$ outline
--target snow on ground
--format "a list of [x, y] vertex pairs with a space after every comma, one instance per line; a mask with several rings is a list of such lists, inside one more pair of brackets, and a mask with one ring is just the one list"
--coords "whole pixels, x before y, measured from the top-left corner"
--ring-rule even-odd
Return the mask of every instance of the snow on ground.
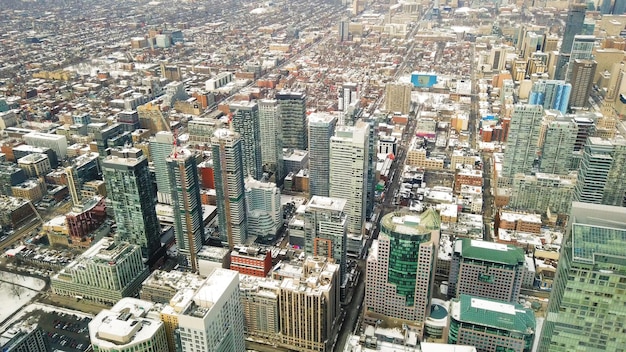
[[94, 315], [89, 314], [74, 310], [49, 305], [41, 303], [32, 303], [20, 311], [8, 320], [4, 325], [0, 326], [0, 331], [4, 331], [14, 322], [20, 319], [24, 316], [33, 311], [38, 310], [50, 313], [56, 312], [57, 313], [64, 313], [71, 314], [82, 317], [87, 317], [93, 319]]
[[2, 301], [0, 305], [0, 322], [2, 322], [18, 311], [42, 290], [45, 286], [45, 282], [40, 279], [0, 271], [0, 297], [2, 297]]

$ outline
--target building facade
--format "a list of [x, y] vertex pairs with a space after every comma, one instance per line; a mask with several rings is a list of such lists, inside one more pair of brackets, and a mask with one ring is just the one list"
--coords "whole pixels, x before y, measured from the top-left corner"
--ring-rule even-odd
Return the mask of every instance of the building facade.
[[232, 115], [232, 126], [234, 131], [240, 135], [242, 146], [243, 158], [244, 176], [250, 176], [258, 180], [262, 179], [263, 172], [262, 165], [261, 142], [261, 134], [259, 116], [259, 108], [256, 102], [245, 102], [232, 103], [229, 105]]
[[283, 148], [306, 150], [308, 143], [307, 129], [306, 100], [306, 94], [302, 92], [297, 92], [282, 91], [274, 95], [280, 108], [281, 125]]
[[514, 106], [511, 120], [511, 124], [505, 150], [502, 168], [502, 176], [511, 179], [516, 173], [530, 173], [533, 168], [536, 167], [535, 162], [538, 158], [540, 133], [543, 117], [543, 107], [540, 105], [526, 105], [518, 104]]
[[159, 203], [172, 204], [172, 191], [169, 180], [168, 173], [168, 169], [166, 160], [171, 154], [174, 148], [174, 137], [171, 132], [163, 131], [159, 131], [149, 142], [149, 146], [151, 159], [154, 166], [157, 190], [157, 198]]
[[264, 171], [274, 173], [276, 184], [281, 185], [282, 179], [285, 175], [284, 174], [282, 162], [282, 150], [283, 146], [282, 125], [280, 107], [276, 99], [263, 99], [258, 102], [259, 110], [260, 135], [261, 151], [261, 160]]
[[270, 241], [274, 239], [283, 225], [283, 215], [281, 202], [280, 198], [281, 194], [280, 190], [275, 183], [258, 181], [250, 177], [246, 181], [246, 201], [248, 208], [248, 222], [249, 236], [255, 236], [258, 240], [265, 241]]
[[626, 142], [622, 139], [615, 139], [611, 140], [594, 137], [590, 137], [584, 150], [577, 181], [574, 200], [581, 202], [599, 204], [622, 206], [626, 206], [626, 183], [623, 181], [626, 176]]
[[309, 116], [309, 123], [308, 127], [309, 141], [308, 149], [309, 153], [309, 176], [310, 182], [309, 187], [311, 196], [318, 196], [329, 197], [329, 191], [330, 157], [330, 139], [334, 136], [337, 123], [336, 116], [326, 113], [314, 113]]

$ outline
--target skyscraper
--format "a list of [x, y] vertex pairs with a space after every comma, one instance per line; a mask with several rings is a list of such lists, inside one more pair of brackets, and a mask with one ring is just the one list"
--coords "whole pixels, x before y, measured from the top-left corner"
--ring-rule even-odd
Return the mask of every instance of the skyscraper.
[[536, 165], [534, 161], [538, 158], [540, 129], [543, 118], [543, 107], [539, 105], [526, 105], [516, 104], [513, 110], [509, 132], [504, 155], [502, 176], [506, 178], [513, 178], [516, 173], [530, 173]]
[[429, 208], [421, 214], [394, 212], [383, 216], [380, 222], [380, 233], [378, 239], [373, 241], [367, 260], [364, 312], [364, 322], [373, 324], [382, 319], [388, 326], [399, 327], [403, 324], [414, 326], [420, 336], [424, 333], [424, 322], [429, 313], [434, 281], [434, 270], [440, 233], [441, 219], [435, 210]]
[[140, 246], [144, 258], [150, 258], [160, 247], [160, 228], [156, 213], [151, 181], [148, 168], [148, 161], [140, 149], [131, 148], [127, 149], [113, 149], [111, 154], [102, 161], [103, 176], [107, 184], [107, 192], [111, 202], [117, 226], [115, 237], [117, 241], [126, 241]]
[[308, 147], [309, 155], [309, 191], [311, 196], [320, 196], [327, 197], [329, 194], [330, 151], [330, 138], [334, 135], [337, 122], [336, 116], [326, 113], [314, 113], [309, 116], [309, 143]]
[[533, 83], [528, 100], [528, 104], [533, 105], [542, 105], [544, 109], [552, 109], [559, 110], [561, 113], [566, 114], [571, 93], [572, 85], [564, 81], [554, 80], [539, 80]]
[[329, 196], [335, 198], [342, 198], [347, 200], [346, 207], [346, 213], [348, 217], [348, 229], [349, 233], [361, 234], [366, 214], [368, 172], [369, 150], [369, 125], [361, 120], [353, 126], [337, 126], [335, 136], [331, 137], [330, 148], [330, 155]]
[[347, 262], [347, 223], [344, 209], [346, 205], [346, 200], [344, 199], [313, 196], [306, 207], [304, 219], [305, 245], [305, 252], [310, 255], [331, 258], [340, 266], [340, 283], [342, 284], [346, 274]]
[[397, 112], [403, 114], [408, 114], [410, 110], [412, 85], [408, 83], [387, 83], [385, 87], [385, 110], [389, 112]]
[[250, 177], [245, 181], [246, 202], [248, 206], [248, 212], [247, 216], [249, 236], [255, 236], [259, 239], [268, 241], [274, 239], [283, 224], [283, 213], [281, 203], [281, 194], [280, 190], [275, 183], [259, 181]]
[[577, 59], [573, 61], [572, 76], [572, 82], [576, 82], [572, 88], [572, 92], [569, 106], [579, 108], [586, 107], [589, 103], [589, 98], [593, 85], [593, 81], [597, 65], [597, 61], [589, 60]]
[[172, 203], [174, 211], [174, 227], [177, 246], [181, 254], [186, 256], [187, 264], [194, 272], [198, 270], [197, 264], [197, 253], [202, 248], [204, 231], [202, 211], [200, 198], [198, 172], [195, 156], [191, 154], [188, 150], [176, 150], [166, 159], [168, 168], [168, 174], [172, 191]]
[[568, 121], [560, 120], [548, 122], [546, 130], [541, 153], [539, 172], [563, 175], [568, 173], [570, 167], [576, 141], [578, 130], [577, 125], [571, 120]]
[[305, 150], [308, 144], [306, 106], [306, 94], [302, 92], [296, 92], [282, 91], [274, 95], [280, 107], [280, 113], [282, 125], [281, 127], [283, 139], [283, 148]]
[[573, 42], [571, 51], [568, 63], [567, 68], [565, 79], [568, 83], [574, 82], [578, 83], [577, 81], [573, 81], [572, 78], [574, 63], [577, 60], [593, 60], [593, 51], [595, 44], [596, 38], [592, 35], [576, 35]]
[[626, 208], [574, 202], [572, 208], [560, 253], [559, 262], [548, 305], [547, 317], [543, 325], [538, 352], [599, 351], [619, 351], [626, 343], [626, 336], [623, 329], [626, 306], [623, 292], [626, 288], [626, 214]]
[[566, 25], [562, 43], [559, 53], [559, 57], [557, 61], [557, 65], [554, 79], [564, 79], [566, 71], [566, 67], [569, 60], [569, 55], [571, 52], [574, 39], [574, 36], [581, 34], [585, 17], [587, 5], [583, 3], [575, 3], [570, 5], [568, 12], [567, 20], [565, 21]]
[[620, 206], [626, 206], [626, 166], [626, 142], [622, 139], [617, 139], [609, 140], [596, 137], [589, 137], [584, 150], [575, 191], [575, 200], [580, 202]]
[[218, 210], [218, 221], [221, 241], [228, 244], [231, 249], [236, 245], [245, 243], [248, 236], [247, 211], [244, 179], [242, 142], [238, 133], [225, 129], [219, 129], [215, 133], [211, 142], [214, 164], [215, 185]]
[[518, 302], [523, 279], [525, 258], [523, 250], [512, 245], [469, 239], [465, 238], [456, 240], [453, 250], [452, 261], [450, 267], [448, 295], [452, 297], [458, 297], [463, 294], [509, 302]]
[[268, 171], [274, 174], [277, 185], [282, 185], [283, 172], [282, 157], [283, 140], [282, 133], [282, 126], [280, 112], [280, 107], [275, 99], [263, 99], [258, 102], [259, 108], [260, 137], [261, 149], [261, 160], [264, 171]]
[[155, 173], [157, 188], [157, 198], [159, 203], [172, 204], [172, 194], [168, 176], [166, 158], [171, 154], [174, 147], [174, 137], [172, 133], [167, 131], [161, 131], [156, 133], [156, 135], [150, 139], [149, 143], [150, 155], [155, 169]]
[[261, 148], [261, 138], [258, 103], [254, 102], [244, 102], [230, 103], [230, 109], [233, 114], [232, 121], [233, 130], [240, 135], [242, 143], [244, 174], [259, 180], [263, 177]]

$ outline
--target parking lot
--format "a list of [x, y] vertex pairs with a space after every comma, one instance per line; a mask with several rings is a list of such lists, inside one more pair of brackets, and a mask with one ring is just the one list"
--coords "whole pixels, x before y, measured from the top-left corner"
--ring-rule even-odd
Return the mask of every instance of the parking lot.
[[39, 310], [35, 310], [26, 317], [34, 316], [38, 317], [39, 326], [43, 331], [51, 346], [52, 350], [59, 350], [69, 352], [81, 352], [87, 350], [90, 345], [88, 326], [91, 318], [78, 316], [71, 314], [59, 312], [50, 313]]

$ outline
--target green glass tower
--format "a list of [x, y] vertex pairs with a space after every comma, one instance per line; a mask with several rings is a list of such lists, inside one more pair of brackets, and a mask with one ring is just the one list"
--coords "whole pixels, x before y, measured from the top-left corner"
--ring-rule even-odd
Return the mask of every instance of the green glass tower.
[[367, 261], [364, 318], [365, 323], [375, 323], [380, 322], [387, 327], [399, 327], [403, 324], [412, 325], [422, 335], [424, 322], [429, 312], [434, 280], [435, 267], [441, 220], [436, 211], [429, 209], [421, 214], [402, 212], [396, 212], [385, 215], [380, 222], [380, 233], [378, 239], [373, 242]]
[[626, 238], [626, 208], [621, 207], [573, 202], [569, 223], [562, 247], [556, 275], [549, 301], [547, 316], [543, 326], [538, 351], [548, 352], [577, 352], [622, 351], [626, 343], [626, 324], [624, 318], [626, 314]]

